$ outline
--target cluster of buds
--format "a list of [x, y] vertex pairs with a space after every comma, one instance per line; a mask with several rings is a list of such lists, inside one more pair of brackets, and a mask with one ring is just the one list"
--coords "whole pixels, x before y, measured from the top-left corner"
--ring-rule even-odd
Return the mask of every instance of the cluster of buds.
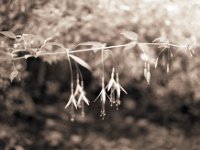
[[144, 51], [141, 55], [141, 58], [144, 62], [144, 76], [148, 84], [150, 84], [151, 75], [150, 70], [150, 58]]
[[81, 109], [81, 114], [83, 118], [85, 115], [85, 104], [89, 105], [89, 101], [84, 90], [84, 86], [82, 78], [80, 82], [79, 75], [77, 75], [76, 87], [74, 91], [74, 89], [72, 85], [71, 88], [71, 94], [67, 104], [66, 104], [65, 108], [66, 110], [69, 106], [70, 107], [71, 121], [74, 121], [75, 117], [75, 114], [74, 109], [82, 108]]
[[[121, 103], [121, 99], [120, 101], [121, 95], [121, 93], [122, 91], [127, 94], [127, 93], [124, 88], [120, 85], [119, 80], [119, 76], [117, 72], [116, 74], [114, 67], [112, 70], [111, 77], [107, 85], [105, 86], [104, 78], [102, 76], [102, 88], [100, 94], [97, 96], [96, 101], [99, 97], [100, 98], [101, 104], [101, 112], [100, 116], [104, 119], [105, 115], [106, 115], [105, 110], [105, 106], [107, 99], [110, 101], [112, 107], [114, 104], [117, 108], [117, 110], [119, 106]], [[108, 92], [109, 94], [109, 95], [107, 94]]]
[[149, 62], [145, 62], [144, 65], [144, 76], [149, 86], [151, 77], [150, 68], [150, 63]]
[[122, 91], [127, 94], [127, 93], [124, 88], [120, 85], [119, 80], [119, 75], [116, 71], [115, 73], [115, 68], [112, 69], [111, 77], [106, 87], [107, 91], [110, 92], [109, 98], [110, 100], [111, 106], [113, 106], [113, 103], [117, 108], [118, 110], [118, 107], [121, 103], [121, 99], [120, 101], [121, 95], [121, 91]]

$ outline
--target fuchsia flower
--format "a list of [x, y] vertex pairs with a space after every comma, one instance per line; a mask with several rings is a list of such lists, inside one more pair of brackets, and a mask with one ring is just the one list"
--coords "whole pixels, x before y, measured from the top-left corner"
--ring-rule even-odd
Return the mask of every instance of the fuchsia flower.
[[66, 110], [70, 105], [70, 107], [71, 121], [74, 121], [75, 115], [74, 110], [74, 106], [76, 110], [77, 108], [77, 104], [73, 91], [73, 89], [71, 89], [71, 94], [68, 102], [65, 107]]
[[106, 91], [104, 85], [104, 78], [102, 78], [102, 88], [100, 93], [95, 100], [96, 101], [100, 96], [101, 106], [102, 104], [101, 108], [101, 112], [100, 116], [103, 117], [103, 120], [105, 115], [106, 115], [105, 112], [105, 106], [106, 100], [107, 98], [105, 97], [108, 97], [106, 93]]
[[81, 102], [83, 101], [84, 102], [88, 105], [89, 105], [89, 101], [87, 97], [84, 95], [86, 95], [84, 91], [82, 91], [79, 96], [77, 104], [79, 105], [77, 106], [81, 106]]
[[114, 68], [112, 69], [111, 78], [106, 87], [108, 92], [109, 91], [110, 91], [112, 87], [114, 87], [116, 83], [116, 82], [114, 78], [115, 69]]
[[[100, 98], [101, 104], [101, 112], [100, 116], [104, 119], [105, 113], [105, 106], [107, 98], [110, 100], [111, 104], [111, 106], [115, 103], [117, 107], [120, 105], [121, 101], [120, 102], [121, 91], [124, 91], [122, 92], [127, 93], [124, 89], [120, 84], [119, 81], [119, 77], [118, 73], [115, 73], [115, 69], [114, 68], [112, 69], [111, 78], [106, 87], [104, 85], [104, 79], [102, 76], [102, 87], [101, 91], [95, 100], [95, 101], [99, 98]], [[109, 93], [110, 90], [110, 98], [108, 95], [107, 97], [106, 88]]]
[[[83, 82], [82, 80], [80, 85], [79, 78], [77, 75], [78, 79], [77, 77], [77, 82], [75, 90], [75, 93], [72, 87], [71, 90], [71, 94], [68, 102], [65, 107], [65, 109], [69, 107], [70, 105], [71, 107], [71, 111], [70, 109], [71, 116], [71, 120], [73, 121], [75, 116], [74, 112], [74, 108], [77, 109], [78, 107], [82, 108], [82, 116], [85, 116], [84, 104], [85, 102], [88, 106], [89, 105], [89, 101], [86, 96], [83, 86]], [[76, 99], [77, 98], [79, 99]]]
[[[121, 101], [120, 102], [121, 92], [122, 91], [127, 94], [127, 93], [124, 88], [120, 85], [119, 81], [119, 77], [118, 73], [115, 73], [115, 69], [114, 68], [112, 69], [111, 78], [106, 87], [108, 92], [109, 90], [110, 92], [110, 97], [111, 107], [113, 103], [116, 103], [116, 106], [120, 105]], [[115, 79], [116, 77], [116, 81]]]
[[83, 86], [83, 81], [81, 81], [81, 86], [79, 80], [77, 77], [77, 84], [74, 95], [79, 97], [78, 98], [77, 104], [80, 108], [82, 104], [82, 101], [88, 105], [89, 105], [89, 101], [87, 97], [86, 96]]
[[102, 87], [102, 89], [100, 93], [95, 100], [96, 101], [100, 96], [101, 106], [102, 104], [101, 109], [101, 115], [100, 116], [104, 117], [106, 115], [105, 112], [105, 107], [106, 99], [107, 95], [104, 87]]
[[105, 89], [106, 88], [102, 88], [100, 95], [101, 93], [101, 100], [102, 104], [101, 111], [101, 115], [99, 116], [103, 117], [103, 120], [105, 115], [106, 115], [105, 110], [106, 97], [107, 95]]
[[122, 91], [126, 94], [127, 94], [126, 90], [120, 85], [119, 80], [119, 76], [117, 72], [116, 74], [116, 82], [115, 86], [116, 94], [117, 95], [116, 98], [116, 106], [119, 107], [117, 106], [121, 104], [121, 102], [120, 98], [121, 96], [121, 91]]
[[71, 105], [74, 106], [77, 110], [77, 103], [72, 89], [72, 92], [70, 96], [69, 100], [65, 107], [65, 109]]

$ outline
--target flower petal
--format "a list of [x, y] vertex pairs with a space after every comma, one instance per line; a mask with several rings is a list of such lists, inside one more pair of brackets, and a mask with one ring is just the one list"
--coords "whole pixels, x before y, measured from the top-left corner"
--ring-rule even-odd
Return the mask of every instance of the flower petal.
[[89, 100], [85, 97], [87, 96], [83, 96], [83, 99], [86, 104], [89, 105]]
[[101, 99], [103, 103], [104, 105], [106, 101], [106, 94], [105, 89], [102, 89]]
[[77, 103], [74, 97], [74, 95], [72, 98], [72, 102], [74, 105], [77, 110]]
[[126, 94], [128, 94], [126, 90], [120, 85], [119, 85], [121, 90]]
[[113, 78], [111, 78], [107, 86], [107, 90], [110, 91], [111, 87], [115, 84], [115, 82]]
[[71, 95], [68, 102], [65, 107], [65, 109], [71, 104], [72, 100], [72, 95]]

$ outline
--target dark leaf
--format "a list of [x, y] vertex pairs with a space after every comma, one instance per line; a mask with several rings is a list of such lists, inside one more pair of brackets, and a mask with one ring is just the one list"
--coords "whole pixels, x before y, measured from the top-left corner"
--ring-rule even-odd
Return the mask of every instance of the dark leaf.
[[0, 34], [1, 34], [9, 38], [16, 39], [16, 35], [13, 33], [9, 31], [1, 31]]
[[69, 55], [71, 58], [81, 65], [85, 68], [91, 71], [91, 68], [88, 63], [85, 62], [85, 61], [78, 57], [74, 55]]

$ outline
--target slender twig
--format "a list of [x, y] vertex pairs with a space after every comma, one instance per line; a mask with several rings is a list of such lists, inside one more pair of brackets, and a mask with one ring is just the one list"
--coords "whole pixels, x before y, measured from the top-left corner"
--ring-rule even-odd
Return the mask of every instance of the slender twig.
[[66, 52], [69, 64], [70, 71], [71, 83], [71, 92], [72, 94], [74, 89], [73, 78], [73, 71], [72, 67], [71, 58], [69, 56], [68, 50], [66, 50]]
[[[50, 52], [44, 52], [40, 53], [35, 56], [34, 55], [31, 57], [39, 57], [51, 55], [59, 55], [68, 54], [66, 53], [70, 54], [79, 53], [86, 52], [90, 52], [96, 50], [102, 50], [102, 47], [96, 47], [98, 48], [93, 48], [81, 49], [73, 50], [67, 49], [67, 51], [65, 50], [66, 51]], [[179, 45], [168, 43], [141, 43], [143, 42], [139, 43], [139, 42], [136, 44], [141, 45], [145, 45], [158, 46], [162, 45], [167, 44], [172, 47], [182, 48], [186, 48], [188, 46], [186, 45]], [[111, 49], [124, 47], [135, 44], [136, 43], [128, 43], [126, 44], [116, 45], [104, 47], [104, 49]], [[12, 59], [14, 60], [18, 60], [25, 59], [25, 56], [21, 56], [23, 57], [18, 57]], [[35, 50], [35, 49], [36, 48], [32, 49]]]

